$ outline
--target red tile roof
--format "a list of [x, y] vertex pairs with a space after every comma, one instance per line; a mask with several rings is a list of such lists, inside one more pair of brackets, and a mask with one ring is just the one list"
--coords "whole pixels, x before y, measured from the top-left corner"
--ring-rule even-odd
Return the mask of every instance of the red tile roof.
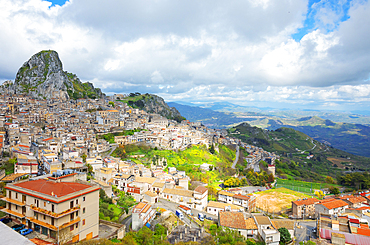
[[53, 139], [51, 136], [50, 138], [44, 139], [41, 141], [48, 141]]
[[240, 212], [221, 211], [220, 210], [219, 215], [220, 225], [223, 226], [231, 228], [240, 229], [246, 229], [246, 222], [244, 216], [245, 215], [241, 212]]
[[209, 190], [207, 188], [202, 186], [197, 186], [199, 187], [195, 188], [195, 191], [200, 193], [203, 194], [207, 191]]
[[347, 201], [353, 204], [361, 203], [365, 203], [367, 200], [367, 199], [361, 196], [343, 196], [345, 197], [340, 197], [340, 199]]
[[19, 187], [38, 192], [44, 194], [52, 196], [52, 192], [56, 197], [62, 197], [72, 193], [87, 189], [91, 187], [91, 186], [79, 183], [71, 182], [57, 182], [42, 179], [38, 180], [28, 181], [24, 182], [15, 184], [13, 185]]
[[315, 198], [306, 198], [308, 199], [304, 199], [295, 201], [292, 202], [298, 206], [305, 205], [311, 205], [319, 202], [319, 200]]
[[323, 203], [319, 203], [321, 204], [327, 208], [329, 209], [333, 209], [341, 207], [348, 206], [348, 203], [345, 202], [341, 200], [337, 200], [333, 199], [335, 200], [325, 202]]
[[357, 228], [357, 234], [360, 235], [370, 236], [370, 229], [368, 228], [364, 228], [361, 227]]
[[237, 194], [232, 197], [243, 200], [247, 200], [247, 202], [250, 198], [250, 196], [246, 195]]

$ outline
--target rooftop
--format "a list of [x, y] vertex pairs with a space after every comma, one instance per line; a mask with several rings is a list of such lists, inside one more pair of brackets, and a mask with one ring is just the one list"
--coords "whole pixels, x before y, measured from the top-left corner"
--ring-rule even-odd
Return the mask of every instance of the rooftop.
[[246, 222], [244, 216], [245, 215], [241, 212], [219, 211], [219, 217], [220, 225], [223, 226], [236, 229], [246, 229]]
[[[79, 183], [73, 182], [56, 182], [43, 179], [39, 179], [37, 180], [32, 180], [18, 183], [14, 184], [13, 185], [20, 188], [33, 191], [51, 196], [60, 197], [62, 197], [73, 193], [91, 188], [91, 186]], [[9, 185], [5, 188], [11, 188]]]
[[303, 199], [291, 202], [298, 206], [305, 205], [311, 205], [319, 202], [319, 200], [315, 198], [305, 198], [307, 199]]

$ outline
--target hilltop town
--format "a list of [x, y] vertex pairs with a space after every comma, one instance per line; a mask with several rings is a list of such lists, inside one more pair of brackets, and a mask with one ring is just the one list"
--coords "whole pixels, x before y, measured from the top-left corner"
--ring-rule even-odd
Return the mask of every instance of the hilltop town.
[[[236, 145], [236, 155], [242, 148], [249, 153], [244, 159], [253, 171], [260, 172], [261, 161], [268, 161], [268, 172], [275, 175], [275, 162], [279, 156], [227, 136], [226, 131], [210, 129], [198, 123], [193, 123], [186, 120], [179, 122], [165, 118], [160, 115], [133, 108], [122, 102], [115, 100], [117, 96], [126, 97], [130, 95], [116, 95], [100, 99], [83, 99], [62, 101], [58, 99], [39, 100], [23, 95], [2, 95], [0, 99], [0, 150], [3, 157], [3, 164], [12, 162], [13, 166], [1, 170], [1, 181], [6, 184], [3, 189], [3, 222], [32, 231], [29, 235], [32, 242], [40, 239], [51, 242], [66, 240], [76, 242], [103, 237], [121, 239], [131, 231], [149, 228], [155, 229], [160, 224], [167, 225], [167, 241], [171, 243], [207, 240], [212, 233], [212, 224], [238, 231], [241, 238], [258, 240], [271, 244], [277, 244], [282, 240], [281, 228], [286, 228], [292, 240], [305, 241], [318, 238], [333, 242], [348, 239], [369, 239], [368, 193], [340, 196], [324, 199], [313, 197], [292, 200], [290, 217], [273, 215], [259, 204], [259, 193], [267, 188], [246, 185], [236, 188], [218, 188], [211, 198], [207, 183], [200, 183], [194, 188], [189, 188], [192, 180], [186, 172], [167, 165], [166, 159], [160, 159], [157, 164], [143, 165], [134, 155], [123, 158], [111, 155], [118, 149], [124, 149], [130, 145], [143, 145], [160, 150], [183, 151], [195, 145], [204, 145], [207, 149], [224, 145]], [[105, 214], [99, 206], [111, 208], [111, 205], [126, 208], [127, 212]], [[199, 171], [212, 171], [212, 166], [206, 162], [199, 166]], [[102, 231], [102, 226], [111, 226], [113, 232], [107, 236]], [[100, 136], [113, 135], [108, 141]], [[131, 201], [130, 205], [122, 204], [122, 200]], [[167, 224], [172, 219], [179, 222]], [[309, 222], [300, 222], [304, 219]]]
[[[351, 244], [370, 244], [370, 220], [369, 191], [346, 192], [331, 176], [320, 176], [328, 183], [300, 182], [294, 186], [283, 182], [297, 183], [287, 174], [300, 174], [296, 167], [301, 163], [283, 160], [278, 154], [254, 145], [257, 139], [240, 133], [243, 129], [233, 132], [222, 129], [208, 128], [201, 123], [188, 121], [174, 108], [167, 105], [162, 98], [155, 95], [135, 93], [107, 96], [89, 82], [83, 83], [74, 74], [63, 71], [57, 52], [48, 50], [37, 53], [19, 69], [15, 82], [9, 81], [0, 86], [0, 187], [2, 191], [0, 203], [0, 234], [6, 234], [3, 241], [7, 244], [64, 244], [69, 243], [92, 244], [137, 244], [144, 240], [149, 244], [312, 244], [316, 243]], [[366, 176], [353, 173], [342, 177], [341, 181], [361, 187], [368, 187]], [[315, 150], [314, 141], [300, 133], [301, 141]], [[300, 151], [307, 162], [316, 156], [310, 153], [306, 158], [305, 151]], [[251, 135], [258, 133], [257, 129], [251, 131]]]

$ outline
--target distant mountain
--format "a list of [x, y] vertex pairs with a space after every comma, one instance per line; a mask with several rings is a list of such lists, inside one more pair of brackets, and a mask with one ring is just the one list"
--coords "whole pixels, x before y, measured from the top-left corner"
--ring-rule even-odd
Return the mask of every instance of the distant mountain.
[[[195, 122], [202, 122], [202, 124], [208, 127], [215, 128], [223, 128], [230, 127], [231, 125], [246, 121], [249, 120], [244, 117], [242, 118], [238, 117], [233, 113], [226, 113], [212, 110], [207, 108], [203, 108], [196, 106], [192, 106], [181, 104], [174, 102], [169, 102], [168, 105], [175, 108], [185, 117], [189, 120]], [[251, 113], [254, 117], [257, 113]]]
[[130, 93], [127, 97], [117, 100], [125, 103], [134, 108], [137, 108], [145, 111], [149, 113], [155, 113], [167, 118], [175, 120], [178, 122], [185, 120], [185, 119], [181, 114], [175, 107], [171, 107], [165, 102], [163, 98], [153, 94]]
[[291, 128], [302, 132], [319, 141], [332, 146], [336, 148], [353, 154], [370, 157], [370, 148], [368, 147], [370, 143], [370, 127], [366, 125], [346, 123], [339, 123], [326, 119], [315, 116], [311, 116], [309, 117], [305, 117], [292, 120], [290, 119], [284, 119], [273, 117], [263, 118], [250, 121], [250, 125], [261, 127], [270, 130], [275, 130], [284, 127]]
[[34, 98], [42, 99], [59, 98], [65, 100], [69, 99], [88, 98], [96, 99], [97, 98], [106, 97], [99, 88], [94, 88], [93, 84], [88, 82], [82, 83], [78, 77], [74, 74], [63, 71], [63, 66], [56, 51], [46, 50], [47, 51], [42, 51], [32, 56], [28, 61], [24, 63], [18, 71], [14, 82], [6, 81], [0, 88], [0, 93], [17, 94], [25, 94]]
[[260, 109], [259, 107], [245, 106], [238, 105], [228, 102], [193, 102], [175, 101], [174, 103], [180, 104], [182, 105], [195, 106], [197, 107], [210, 109], [216, 111], [231, 113], [238, 112], [256, 112], [260, 113], [266, 110], [269, 110], [273, 108], [261, 107]]

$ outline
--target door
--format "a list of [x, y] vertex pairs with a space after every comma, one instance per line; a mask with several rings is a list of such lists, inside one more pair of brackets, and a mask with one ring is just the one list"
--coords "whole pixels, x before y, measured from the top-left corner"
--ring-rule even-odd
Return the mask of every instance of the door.
[[91, 232], [92, 233], [88, 233], [86, 236], [86, 240], [88, 240], [92, 238], [93, 237], [93, 233]]
[[42, 227], [42, 234], [48, 236], [48, 229], [46, 227]]
[[79, 240], [79, 235], [77, 235], [73, 237], [72, 242], [73, 243], [80, 241]]

